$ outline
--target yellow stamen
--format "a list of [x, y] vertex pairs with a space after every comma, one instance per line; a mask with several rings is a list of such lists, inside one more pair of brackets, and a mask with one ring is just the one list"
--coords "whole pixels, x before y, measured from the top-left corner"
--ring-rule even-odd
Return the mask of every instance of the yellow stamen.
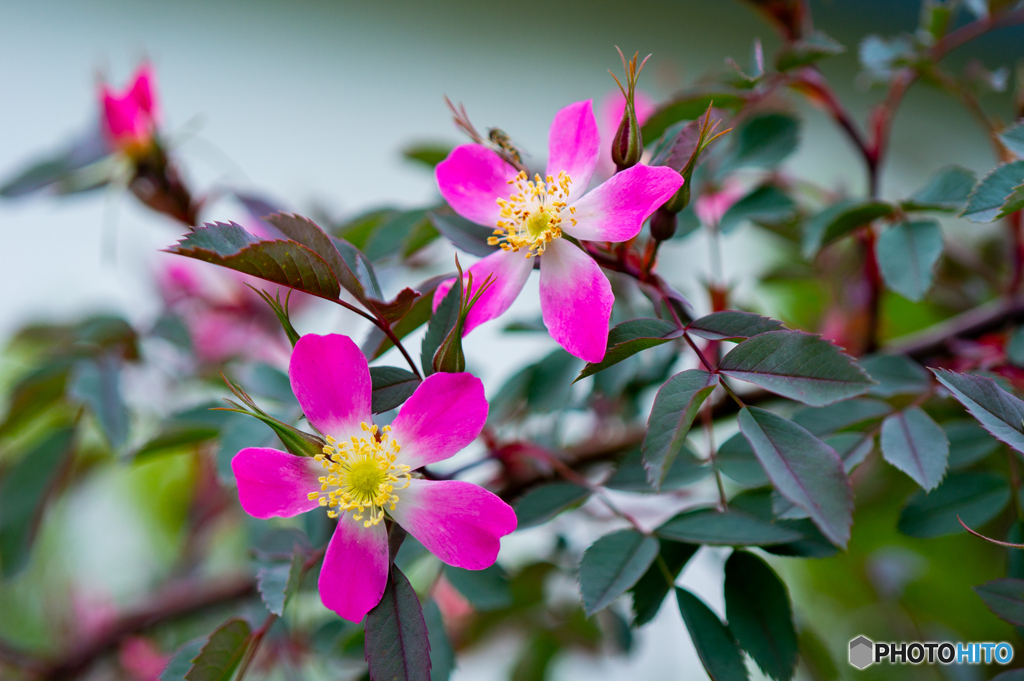
[[[556, 178], [549, 175], [542, 179], [538, 174], [531, 181], [525, 172], [520, 172], [518, 176], [508, 182], [515, 190], [508, 199], [498, 199], [497, 202], [501, 209], [494, 236], [488, 238], [489, 245], [499, 245], [503, 250], [516, 252], [525, 248], [527, 258], [542, 254], [548, 243], [562, 236], [560, 225], [562, 218], [562, 210], [567, 207], [571, 177], [563, 170]], [[574, 218], [570, 218], [573, 225], [577, 222]], [[571, 213], [575, 213], [575, 209], [569, 208]]]

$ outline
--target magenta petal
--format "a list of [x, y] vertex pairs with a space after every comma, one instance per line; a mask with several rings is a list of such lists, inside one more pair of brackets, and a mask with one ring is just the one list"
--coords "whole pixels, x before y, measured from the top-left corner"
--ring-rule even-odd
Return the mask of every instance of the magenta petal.
[[493, 151], [477, 144], [458, 146], [434, 170], [440, 192], [449, 205], [460, 215], [474, 222], [490, 227], [496, 226], [500, 210], [496, 200], [509, 198], [512, 192], [509, 182], [518, 174], [517, 170], [503, 160]]
[[479, 435], [486, 421], [488, 406], [481, 381], [470, 373], [435, 373], [424, 380], [402, 407], [400, 412], [391, 425], [393, 439], [401, 446], [397, 463], [409, 465], [414, 469], [449, 458], [469, 445]]
[[354, 520], [351, 513], [343, 513], [339, 515], [337, 527], [329, 543], [320, 572], [318, 587], [322, 603], [344, 619], [358, 623], [380, 600], [386, 586], [389, 559], [387, 531], [384, 523], [363, 527], [363, 521]]
[[264, 519], [272, 517], [291, 517], [318, 507], [318, 499], [308, 499], [309, 494], [320, 490], [318, 479], [323, 469], [314, 459], [297, 456], [269, 448], [245, 448], [232, 457], [231, 466], [237, 483], [239, 500], [243, 510], [251, 516]]
[[[473, 291], [477, 290], [478, 286], [490, 275], [494, 275], [494, 283], [484, 292], [468, 314], [464, 328], [464, 335], [469, 333], [481, 324], [496, 318], [505, 312], [513, 303], [526, 283], [533, 266], [533, 260], [525, 257], [525, 251], [516, 252], [499, 250], [472, 266], [469, 270], [473, 276]], [[439, 284], [435, 292], [433, 302], [434, 311], [439, 305], [454, 283], [455, 278]]]
[[128, 94], [131, 99], [136, 102], [140, 109], [148, 115], [153, 121], [159, 117], [155, 97], [153, 81], [154, 77], [151, 65], [143, 62], [139, 67], [136, 72]]
[[586, 191], [595, 170], [600, 152], [600, 136], [590, 99], [569, 105], [558, 112], [554, 119], [549, 132], [549, 155], [546, 174], [556, 179], [560, 171], [565, 171], [570, 177], [572, 182], [569, 188], [569, 201], [572, 202]]
[[514, 531], [517, 525], [517, 518], [511, 507], [492, 493], [474, 484], [462, 481], [432, 481], [413, 479], [407, 489], [395, 491], [399, 498], [394, 511], [388, 511], [394, 519], [443, 562], [458, 567], [475, 570], [484, 569], [494, 563], [500, 548], [500, 538]]
[[541, 259], [540, 296], [542, 316], [552, 338], [571, 354], [589, 362], [598, 362], [604, 357], [608, 335], [608, 326], [614, 298], [609, 281], [595, 261], [575, 245], [563, 239], [557, 239], [549, 243]]
[[584, 196], [572, 206], [576, 212], [570, 216], [576, 221], [567, 220], [568, 214], [564, 212], [560, 227], [568, 234], [582, 240], [621, 242], [629, 240], [638, 234], [645, 220], [659, 207], [672, 197], [683, 184], [683, 178], [671, 168], [636, 165], [614, 176]]
[[370, 423], [372, 387], [367, 361], [364, 355], [349, 337], [336, 334], [323, 336], [308, 334], [301, 337], [294, 347], [289, 368], [291, 387], [308, 421], [323, 434], [343, 439], [360, 433], [360, 423]]

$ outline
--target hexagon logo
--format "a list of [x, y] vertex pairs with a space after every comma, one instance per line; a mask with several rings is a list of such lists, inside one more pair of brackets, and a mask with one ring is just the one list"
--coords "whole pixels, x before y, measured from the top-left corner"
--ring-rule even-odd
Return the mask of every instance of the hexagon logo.
[[849, 663], [857, 669], [862, 670], [869, 666], [873, 663], [873, 642], [862, 634], [849, 642]]

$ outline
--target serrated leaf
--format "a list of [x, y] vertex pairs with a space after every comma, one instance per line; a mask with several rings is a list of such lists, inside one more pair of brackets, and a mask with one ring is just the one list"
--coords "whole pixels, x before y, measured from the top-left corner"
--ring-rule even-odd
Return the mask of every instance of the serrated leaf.
[[816, 436], [823, 436], [888, 414], [892, 411], [892, 407], [884, 401], [870, 398], [853, 398], [822, 407], [810, 407], [801, 409], [794, 413], [791, 420]]
[[1014, 189], [1024, 183], [1024, 161], [1015, 161], [997, 166], [976, 185], [969, 196], [961, 215], [976, 223], [984, 223], [994, 221]]
[[680, 121], [693, 121], [703, 115], [712, 103], [717, 108], [736, 110], [745, 104], [746, 100], [744, 96], [735, 92], [722, 91], [718, 92], [691, 92], [672, 99], [662, 104], [651, 114], [643, 125], [641, 131], [643, 139], [650, 140], [655, 140], [661, 137], [669, 127]]
[[[602, 483], [602, 487], [623, 491], [652, 493], [656, 491], [647, 479], [647, 472], [643, 464], [642, 452], [636, 449], [620, 461], [614, 474]], [[712, 471], [711, 467], [704, 461], [698, 458], [688, 446], [684, 444], [661, 483], [661, 491], [677, 489], [708, 476]]]
[[289, 562], [277, 562], [260, 567], [257, 571], [257, 588], [268, 611], [278, 616], [282, 616], [288, 601], [298, 588], [304, 565], [304, 558], [301, 551], [295, 550]]
[[809, 519], [784, 520], [775, 518], [773, 511], [773, 505], [778, 498], [784, 499], [774, 490], [770, 488], [745, 490], [729, 500], [729, 509], [743, 512], [799, 535], [799, 539], [783, 543], [764, 546], [765, 551], [777, 555], [821, 558], [836, 555], [840, 550], [831, 543]]
[[869, 200], [845, 200], [833, 205], [812, 217], [805, 223], [802, 247], [802, 254], [807, 258], [812, 258], [822, 248], [851, 233], [855, 230], [880, 218], [892, 215], [895, 210], [894, 206], [886, 202], [868, 199]]
[[781, 330], [762, 333], [740, 343], [725, 356], [719, 366], [720, 371], [725, 375], [753, 383], [769, 391], [812, 406], [822, 406], [862, 394], [874, 383], [851, 357], [845, 354], [836, 346], [818, 336], [798, 331]]
[[927, 389], [931, 383], [930, 376], [925, 368], [905, 355], [886, 355], [878, 354], [859, 358], [859, 365], [878, 383], [869, 389], [869, 394], [885, 397], [890, 397], [901, 394], [920, 393]]
[[421, 345], [421, 367], [426, 377], [434, 373], [433, 362], [438, 349], [455, 326], [459, 318], [463, 289], [463, 280], [457, 276], [455, 282], [430, 318], [424, 338]]
[[610, 367], [644, 350], [661, 345], [681, 336], [682, 332], [674, 323], [655, 318], [632, 319], [619, 324], [609, 331], [606, 353], [600, 362], [587, 364], [575, 380], [577, 381]]
[[679, 373], [667, 381], [657, 392], [648, 422], [642, 448], [644, 464], [648, 476], [648, 480], [655, 489], [659, 489], [669, 469], [682, 448], [689, 430], [701, 406], [719, 384], [719, 376], [699, 369], [693, 369]]
[[745, 196], [733, 204], [723, 215], [718, 225], [719, 229], [723, 234], [727, 234], [745, 221], [757, 222], [780, 222], [790, 219], [796, 211], [796, 203], [778, 187], [769, 184], [757, 187]]
[[1002, 620], [1018, 626], [1024, 626], [1024, 580], [1020, 579], [1005, 578], [992, 580], [981, 585], [973, 587], [974, 590], [990, 610]]
[[462, 594], [477, 611], [484, 612], [503, 609], [511, 606], [513, 602], [513, 597], [508, 577], [499, 565], [495, 564], [483, 570], [468, 570], [448, 565], [443, 568], [446, 579]]
[[736, 433], [719, 446], [713, 465], [723, 474], [742, 486], [754, 488], [771, 484], [764, 469], [747, 440], [741, 433]]
[[776, 55], [776, 69], [781, 72], [815, 63], [826, 57], [843, 53], [847, 49], [841, 43], [820, 31], [814, 31], [809, 35], [797, 40], [786, 42]]
[[185, 676], [192, 667], [192, 660], [198, 655], [208, 639], [204, 637], [187, 642], [177, 649], [170, 658], [160, 675], [158, 681], [185, 681]]
[[572, 483], [556, 482], [540, 485], [531, 489], [521, 496], [513, 505], [518, 521], [517, 529], [523, 529], [545, 523], [564, 511], [582, 504], [592, 493], [586, 488]]
[[77, 364], [69, 386], [70, 395], [86, 404], [99, 425], [111, 449], [119, 451], [128, 439], [130, 414], [121, 394], [120, 385], [120, 360], [109, 354], [98, 356], [95, 360], [83, 360]]
[[422, 381], [416, 375], [407, 370], [394, 367], [370, 367], [370, 373], [372, 386], [371, 407], [372, 412], [376, 414], [387, 412], [398, 407], [408, 399]]
[[427, 599], [423, 605], [423, 615], [427, 629], [430, 648], [430, 681], [448, 681], [456, 665], [455, 652], [446, 632], [442, 615], [434, 599]]
[[800, 533], [781, 525], [770, 522], [739, 510], [731, 509], [721, 512], [711, 508], [705, 508], [681, 512], [654, 530], [656, 535], [665, 539], [681, 542], [719, 546], [757, 546], [787, 543], [803, 538]]
[[773, 413], [754, 407], [745, 407], [739, 414], [740, 430], [749, 442], [776, 490], [792, 502], [807, 512], [809, 517], [827, 538], [844, 549], [849, 539], [854, 504], [852, 489], [842, 461], [836, 452], [805, 429]]
[[249, 646], [251, 638], [251, 629], [247, 622], [239, 618], [231, 618], [214, 631], [203, 646], [198, 656], [193, 659], [192, 666], [185, 676], [186, 681], [228, 681], [233, 675]]
[[1000, 442], [994, 438], [973, 419], [955, 419], [941, 424], [949, 442], [950, 451], [949, 456], [949, 470], [957, 470], [968, 467], [990, 455], [1000, 447]]
[[976, 529], [998, 515], [1010, 501], [1010, 490], [1006, 480], [1002, 477], [993, 473], [968, 472], [950, 474], [941, 485], [929, 493], [920, 490], [910, 497], [900, 512], [897, 528], [906, 535], [921, 538], [929, 538], [965, 532], [956, 516], [969, 526]]
[[408, 314], [417, 300], [422, 295], [417, 291], [407, 287], [401, 290], [393, 300], [386, 302], [376, 301], [372, 301], [375, 308], [379, 315], [390, 324], [395, 324]]
[[337, 299], [340, 294], [339, 283], [327, 262], [313, 251], [294, 241], [274, 241], [260, 240], [235, 223], [208, 223], [187, 236], [168, 251], [238, 271], [331, 300]]
[[849, 475], [855, 467], [862, 463], [874, 447], [874, 438], [872, 434], [854, 433], [842, 433], [824, 438], [824, 442], [835, 450], [842, 460], [845, 472]]
[[695, 648], [708, 676], [714, 681], [748, 681], [748, 676], [741, 652], [732, 634], [712, 611], [698, 598], [685, 589], [676, 587], [677, 601], [681, 614]]
[[[420, 296], [416, 298], [408, 312], [398, 321], [393, 324], [391, 328], [395, 336], [401, 340], [430, 320], [432, 313], [433, 296], [438, 284], [453, 277], [446, 275], [442, 275], [428, 279], [416, 286], [416, 291], [420, 292]], [[377, 327], [373, 325], [360, 348], [369, 361], [379, 357], [393, 345], [389, 338]]]
[[[631, 589], [633, 614], [632, 626], [637, 627], [647, 623], [655, 617], [671, 587], [665, 576], [662, 566], [656, 560]], [[673, 580], [677, 578], [685, 565], [700, 547], [699, 545], [659, 539], [659, 555]]]
[[397, 567], [391, 564], [384, 594], [379, 602], [365, 617], [365, 658], [369, 666], [369, 676], [374, 681], [431, 681], [431, 652], [428, 632], [418, 596], [407, 579]]
[[961, 210], [966, 202], [977, 181], [974, 172], [960, 166], [952, 165], [941, 169], [931, 177], [926, 185], [917, 191], [907, 200], [900, 203], [904, 211], [925, 210], [952, 211]]
[[733, 136], [734, 143], [729, 153], [723, 161], [720, 173], [743, 167], [769, 168], [778, 164], [795, 151], [799, 144], [800, 130], [800, 121], [793, 116], [779, 113], [768, 113], [749, 118]]
[[999, 133], [999, 138], [1005, 147], [1019, 158], [1024, 157], [1024, 121], [1019, 121], [1009, 126]]
[[717, 312], [707, 315], [689, 323], [686, 328], [687, 332], [712, 341], [729, 340], [743, 340], [766, 332], [780, 330], [783, 326], [782, 322], [752, 313], [731, 310]]
[[746, 551], [734, 551], [726, 563], [724, 588], [726, 616], [730, 629], [743, 649], [747, 651], [765, 674], [779, 681], [788, 681], [793, 676], [798, 658], [798, 646], [788, 591], [785, 584], [763, 560]]
[[0, 485], [0, 535], [0, 576], [9, 579], [27, 565], [41, 518], [54, 486], [64, 470], [74, 447], [74, 428], [68, 427], [57, 429], [5, 470]]
[[436, 229], [458, 249], [470, 254], [484, 257], [496, 251], [498, 247], [487, 243], [487, 239], [492, 236], [493, 230], [468, 220], [449, 211], [431, 211], [427, 213], [427, 217]]
[[984, 428], [995, 437], [1019, 452], [1024, 453], [1024, 402], [1000, 388], [992, 379], [981, 376], [962, 374], [943, 369], [931, 369], [937, 378]]
[[658, 542], [655, 538], [641, 534], [634, 529], [624, 529], [602, 537], [587, 549], [580, 564], [579, 580], [585, 611], [588, 617], [605, 608], [634, 585], [641, 578], [657, 557], [659, 550]]
[[901, 222], [884, 231], [878, 238], [875, 246], [876, 256], [883, 279], [890, 289], [915, 302], [922, 300], [932, 285], [935, 267], [943, 251], [944, 245], [941, 227], [933, 220]]
[[926, 491], [936, 487], [946, 472], [949, 454], [949, 443], [944, 431], [920, 407], [911, 406], [886, 418], [882, 424], [880, 439], [882, 455], [891, 464], [908, 475]]

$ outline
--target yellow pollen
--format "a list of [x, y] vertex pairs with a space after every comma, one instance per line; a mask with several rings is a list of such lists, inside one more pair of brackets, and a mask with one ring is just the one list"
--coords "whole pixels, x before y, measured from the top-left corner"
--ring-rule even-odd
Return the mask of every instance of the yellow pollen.
[[[542, 179], [538, 174], [531, 181], [525, 172], [521, 172], [512, 180], [508, 182], [515, 189], [509, 198], [496, 200], [501, 209], [494, 236], [488, 238], [488, 244], [499, 245], [503, 250], [517, 252], [521, 249], [527, 249], [526, 258], [542, 254], [548, 243], [562, 236], [561, 224], [563, 211], [567, 206], [570, 185], [572, 181], [567, 172], [561, 171], [556, 179], [549, 175]], [[576, 225], [576, 218], [568, 217], [572, 224]], [[570, 215], [576, 211], [569, 208]]]
[[352, 511], [354, 520], [362, 520], [365, 528], [383, 521], [385, 509], [394, 510], [399, 498], [394, 492], [408, 487], [411, 479], [409, 465], [395, 464], [400, 445], [390, 438], [390, 426], [384, 426], [378, 434], [378, 426], [361, 423], [362, 435], [340, 443], [328, 435], [322, 452], [315, 457], [326, 470], [326, 475], [319, 478], [322, 491], [309, 493], [309, 500], [319, 499], [319, 506], [327, 507], [329, 517], [336, 518], [341, 513]]

